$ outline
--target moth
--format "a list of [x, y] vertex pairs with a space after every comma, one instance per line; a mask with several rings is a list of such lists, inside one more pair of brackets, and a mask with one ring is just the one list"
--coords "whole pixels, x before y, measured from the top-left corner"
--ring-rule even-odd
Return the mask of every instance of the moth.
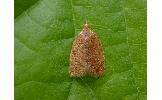
[[86, 75], [87, 74], [91, 75], [92, 76], [100, 76], [104, 74], [105, 70], [105, 65], [103, 49], [102, 50], [101, 44], [97, 36], [96, 37], [96, 33], [92, 31], [90, 26], [86, 23], [87, 24], [84, 24], [82, 31], [77, 35], [73, 43], [70, 56], [70, 60], [69, 75], [72, 77], [81, 77]]

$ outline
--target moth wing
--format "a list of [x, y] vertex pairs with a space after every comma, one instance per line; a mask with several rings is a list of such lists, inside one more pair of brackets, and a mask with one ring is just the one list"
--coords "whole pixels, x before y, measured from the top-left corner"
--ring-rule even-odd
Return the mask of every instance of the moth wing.
[[88, 49], [89, 53], [87, 54], [89, 54], [87, 62], [88, 62], [90, 66], [88, 72], [90, 75], [95, 76], [100, 76], [104, 74], [105, 70], [104, 54], [103, 50], [101, 46], [101, 44], [95, 33], [93, 31], [93, 35], [90, 36], [92, 37], [90, 37], [88, 42], [90, 43], [88, 43], [89, 47], [88, 45], [89, 49], [88, 47], [89, 51]]
[[84, 42], [85, 42], [83, 36], [80, 34], [78, 34], [78, 35], [74, 41], [73, 43], [71, 52], [70, 57], [70, 62], [69, 73], [71, 77], [77, 77], [84, 76], [86, 73], [86, 64], [85, 57]]

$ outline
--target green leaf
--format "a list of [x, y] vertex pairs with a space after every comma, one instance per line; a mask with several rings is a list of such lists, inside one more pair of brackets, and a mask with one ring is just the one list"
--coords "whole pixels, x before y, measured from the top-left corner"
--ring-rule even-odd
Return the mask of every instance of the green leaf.
[[[15, 100], [67, 100], [65, 99], [72, 100], [146, 100], [147, 89], [146, 78], [147, 74], [146, 71], [146, 61], [147, 41], [146, 37], [147, 33], [146, 30], [147, 26], [146, 19], [146, 0], [38, 0], [15, 0], [15, 75]], [[70, 78], [68, 74], [69, 61], [69, 57], [73, 40], [74, 40], [76, 35], [81, 31], [82, 26], [86, 21], [91, 24], [93, 31], [96, 32], [102, 44], [103, 49], [104, 49], [106, 65], [106, 74], [102, 77], [95, 78], [88, 76], [81, 78]]]
[[18, 16], [27, 9], [31, 6], [35, 4], [38, 0], [14, 0], [15, 2], [14, 3], [14, 7], [15, 11], [14, 16], [16, 18]]

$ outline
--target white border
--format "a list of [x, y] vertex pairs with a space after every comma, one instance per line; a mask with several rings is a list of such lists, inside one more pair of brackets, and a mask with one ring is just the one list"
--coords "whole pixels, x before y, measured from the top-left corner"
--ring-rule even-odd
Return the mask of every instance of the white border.
[[12, 0], [0, 0], [0, 100], [14, 100], [14, 1]]
[[148, 38], [148, 49], [147, 47], [148, 53], [148, 63], [147, 72], [148, 70], [147, 77], [148, 75], [147, 80], [148, 92], [147, 94], [148, 100], [162, 100], [162, 0], [148, 0], [148, 5], [147, 3], [148, 9], [147, 8], [148, 17], [147, 15], [148, 21], [148, 28], [147, 26], [148, 32], [147, 30]]

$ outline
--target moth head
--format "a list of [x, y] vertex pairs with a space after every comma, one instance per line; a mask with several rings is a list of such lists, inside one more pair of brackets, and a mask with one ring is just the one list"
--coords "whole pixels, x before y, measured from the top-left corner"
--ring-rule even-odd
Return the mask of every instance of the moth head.
[[90, 29], [91, 28], [89, 24], [87, 24], [87, 23], [83, 25], [83, 29]]
[[91, 28], [89, 24], [85, 23], [83, 26], [83, 29], [81, 33], [84, 37], [85, 41], [86, 40], [90, 37], [92, 33]]

